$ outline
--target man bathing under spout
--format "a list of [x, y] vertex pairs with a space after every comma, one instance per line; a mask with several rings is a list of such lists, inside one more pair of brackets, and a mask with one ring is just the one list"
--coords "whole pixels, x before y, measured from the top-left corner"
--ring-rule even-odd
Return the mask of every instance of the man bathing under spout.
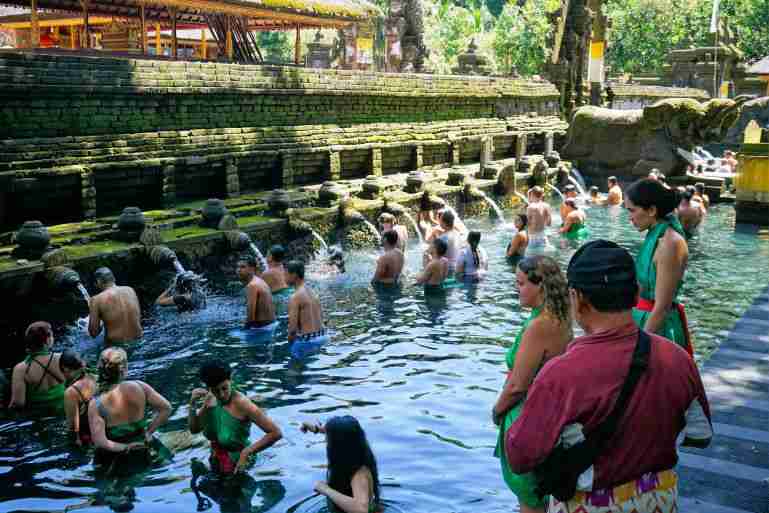
[[117, 286], [112, 272], [109, 268], [103, 267], [95, 271], [96, 286], [101, 292], [92, 298], [89, 303], [90, 312], [88, 330], [91, 337], [97, 337], [101, 331], [103, 322], [105, 334], [105, 343], [115, 343], [139, 341], [144, 336], [140, 321], [140, 306], [138, 298], [134, 290], [127, 286]]
[[540, 186], [535, 186], [528, 191], [529, 203], [526, 211], [528, 222], [528, 230], [529, 242], [527, 251], [543, 251], [547, 245], [547, 238], [545, 234], [546, 227], [552, 224], [550, 207], [544, 200], [544, 191]]
[[247, 254], [242, 256], [238, 263], [238, 276], [240, 280], [245, 286], [247, 299], [246, 320], [245, 328], [260, 328], [272, 324], [275, 320], [275, 309], [270, 288], [264, 280], [256, 275], [256, 258], [251, 254]]

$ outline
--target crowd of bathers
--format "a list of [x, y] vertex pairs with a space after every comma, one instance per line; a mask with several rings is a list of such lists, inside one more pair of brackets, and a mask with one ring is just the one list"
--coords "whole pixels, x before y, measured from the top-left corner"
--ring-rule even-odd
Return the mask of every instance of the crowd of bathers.
[[[707, 400], [693, 357], [694, 345], [683, 307], [677, 299], [688, 261], [687, 237], [681, 223], [696, 194], [702, 204], [708, 199], [698, 190], [682, 198], [656, 174], [632, 184], [623, 192], [616, 178], [609, 178], [606, 196], [593, 193], [582, 199], [573, 187], [565, 189], [559, 234], [577, 240], [587, 237], [585, 203], [615, 207], [624, 204], [634, 228], [647, 235], [636, 259], [612, 241], [598, 240], [581, 245], [565, 270], [547, 254], [547, 229], [553, 220], [541, 186], [529, 189], [525, 211], [515, 217], [516, 232], [505, 253], [514, 261], [520, 306], [532, 310], [506, 354], [507, 377], [491, 410], [491, 419], [499, 428], [496, 450], [505, 482], [517, 496], [522, 512], [677, 512], [676, 441], [683, 431], [687, 445], [706, 446], [712, 434]], [[94, 273], [99, 293], [90, 299], [88, 331], [94, 338], [104, 330], [105, 346], [92, 370], [76, 351], [53, 352], [54, 336], [49, 322], [33, 322], [25, 332], [27, 358], [13, 368], [10, 408], [61, 412], [75, 444], [94, 447], [94, 467], [115, 469], [134, 459], [163, 458], [167, 451], [154, 435], [170, 418], [172, 407], [163, 394], [141, 380], [127, 380], [128, 355], [120, 346], [143, 338], [138, 297], [131, 287], [117, 285], [111, 270], [102, 267]], [[210, 443], [209, 471], [228, 477], [246, 471], [255, 456], [282, 438], [280, 425], [237, 388], [227, 361], [208, 361], [199, 368], [200, 387], [189, 392], [188, 429], [193, 434], [202, 433]], [[320, 298], [305, 284], [305, 263], [287, 259], [285, 247], [275, 244], [264, 257], [249, 253], [239, 257], [237, 274], [245, 289], [245, 331], [272, 333], [276, 325], [276, 303], [287, 301], [288, 341], [297, 346], [326, 336]], [[377, 463], [360, 422], [349, 415], [301, 425], [302, 432], [326, 433], [328, 467], [326, 479], [314, 485], [337, 509], [350, 513], [382, 510]], [[489, 264], [479, 231], [468, 231], [450, 206], [421, 211], [417, 223], [427, 245], [416, 281], [428, 291], [441, 290], [460, 279], [482, 280]], [[379, 216], [383, 248], [371, 281], [376, 287], [402, 284], [408, 231], [391, 213]], [[205, 307], [193, 274], [183, 273], [157, 298], [157, 304], [187, 310]], [[259, 427], [259, 439], [250, 439], [252, 423]], [[575, 322], [586, 335], [575, 338], [572, 329]]]

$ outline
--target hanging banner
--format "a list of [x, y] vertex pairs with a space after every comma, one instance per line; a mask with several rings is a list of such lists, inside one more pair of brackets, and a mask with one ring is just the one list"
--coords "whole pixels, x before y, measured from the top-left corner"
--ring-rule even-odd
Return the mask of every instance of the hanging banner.
[[592, 83], [603, 83], [604, 69], [604, 57], [605, 41], [592, 41], [590, 47], [590, 54], [588, 70], [588, 81]]

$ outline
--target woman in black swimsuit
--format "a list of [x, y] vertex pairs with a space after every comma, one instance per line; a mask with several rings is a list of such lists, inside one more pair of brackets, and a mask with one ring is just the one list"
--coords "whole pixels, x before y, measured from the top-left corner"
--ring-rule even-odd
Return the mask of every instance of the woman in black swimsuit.
[[69, 430], [73, 433], [75, 442], [79, 445], [91, 445], [91, 439], [88, 415], [88, 403], [95, 395], [97, 388], [97, 384], [95, 376], [89, 373], [83, 360], [77, 352], [70, 350], [65, 350], [60, 357], [60, 366], [63, 373], [70, 385], [65, 392], [64, 405]]

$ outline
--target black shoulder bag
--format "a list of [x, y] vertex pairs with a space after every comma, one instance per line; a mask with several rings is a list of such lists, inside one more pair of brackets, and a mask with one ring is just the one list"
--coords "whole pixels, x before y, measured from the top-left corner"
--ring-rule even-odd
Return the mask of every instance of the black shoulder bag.
[[639, 330], [638, 340], [631, 361], [629, 371], [617, 400], [609, 416], [587, 435], [583, 441], [566, 449], [559, 443], [543, 462], [533, 470], [537, 481], [537, 494], [541, 497], [552, 496], [564, 503], [576, 496], [578, 477], [592, 465], [607, 441], [612, 437], [642, 374], [648, 366], [650, 347], [650, 336], [643, 330]]

